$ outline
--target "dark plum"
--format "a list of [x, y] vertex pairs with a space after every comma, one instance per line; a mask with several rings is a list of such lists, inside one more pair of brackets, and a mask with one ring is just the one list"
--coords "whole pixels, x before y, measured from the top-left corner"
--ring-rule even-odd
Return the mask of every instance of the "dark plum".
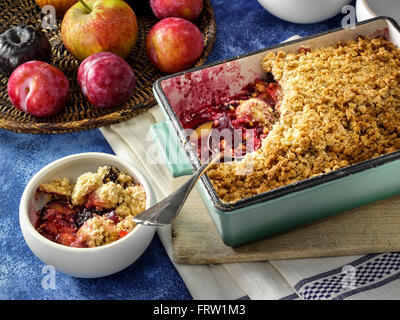
[[45, 34], [39, 30], [35, 30], [32, 26], [17, 26], [9, 29], [0, 35], [0, 72], [9, 75], [20, 65], [28, 61], [37, 60], [46, 62], [50, 62], [51, 58], [51, 45]]
[[128, 100], [135, 88], [136, 84], [136, 78], [130, 65], [122, 58], [110, 52], [100, 52], [91, 55], [80, 64], [77, 75], [78, 83], [84, 95], [90, 103], [97, 107], [102, 108], [120, 106]]

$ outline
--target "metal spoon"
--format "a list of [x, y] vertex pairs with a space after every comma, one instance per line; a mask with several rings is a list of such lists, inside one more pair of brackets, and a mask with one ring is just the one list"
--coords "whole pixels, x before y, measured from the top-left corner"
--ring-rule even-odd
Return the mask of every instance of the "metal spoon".
[[134, 222], [145, 225], [158, 226], [166, 225], [171, 223], [179, 213], [193, 188], [200, 178], [208, 169], [225, 155], [224, 161], [241, 160], [244, 156], [238, 157], [229, 155], [224, 151], [218, 153], [213, 149], [210, 141], [212, 131], [210, 131], [207, 140], [207, 146], [212, 155], [213, 156], [197, 170], [194, 173], [192, 177], [173, 193], [162, 201], [145, 211], [137, 215], [133, 219]]
[[225, 152], [222, 152], [210, 158], [208, 162], [204, 164], [194, 173], [192, 177], [173, 193], [162, 201], [145, 211], [137, 215], [133, 219], [133, 221], [140, 224], [154, 226], [160, 226], [170, 224], [180, 212], [188, 196], [199, 179], [212, 165], [222, 158]]

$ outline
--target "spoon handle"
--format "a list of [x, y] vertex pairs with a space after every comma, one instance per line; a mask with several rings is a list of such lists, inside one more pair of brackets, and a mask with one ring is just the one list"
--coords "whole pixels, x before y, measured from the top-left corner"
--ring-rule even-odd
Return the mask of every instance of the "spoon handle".
[[209, 162], [207, 162], [200, 167], [200, 168], [196, 170], [190, 179], [182, 186], [177, 190], [183, 189], [187, 189], [188, 194], [190, 192], [201, 177], [211, 166], [221, 159], [224, 154], [224, 152], [220, 152], [209, 160]]
[[160, 226], [170, 224], [179, 213], [181, 210], [189, 194], [202, 175], [214, 164], [221, 159], [225, 152], [221, 152], [215, 156], [208, 162], [204, 164], [198, 169], [195, 172], [182, 186], [169, 196], [149, 209], [137, 215], [133, 219], [133, 221], [140, 224], [156, 226]]

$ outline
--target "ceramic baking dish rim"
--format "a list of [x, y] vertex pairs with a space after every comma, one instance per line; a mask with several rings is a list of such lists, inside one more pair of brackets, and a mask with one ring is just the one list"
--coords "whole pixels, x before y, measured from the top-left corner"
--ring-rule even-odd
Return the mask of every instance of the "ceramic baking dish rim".
[[[229, 213], [238, 209], [257, 204], [282, 197], [289, 194], [319, 186], [325, 183], [329, 182], [371, 169], [391, 162], [400, 159], [400, 150], [387, 154], [361, 162], [333, 171], [271, 190], [242, 199], [234, 203], [226, 203], [222, 202], [212, 184], [207, 174], [203, 175], [201, 180], [215, 207], [222, 213]], [[343, 30], [342, 28], [336, 28], [310, 36], [290, 41], [251, 52], [190, 69], [177, 73], [165, 76], [157, 80], [153, 86], [153, 90], [158, 102], [163, 108], [167, 114], [173, 126], [179, 140], [194, 169], [197, 169], [201, 164], [197, 154], [187, 141], [183, 133], [184, 129], [172, 108], [162, 88], [161, 84], [164, 80], [200, 70], [205, 69], [249, 56], [287, 46], [291, 44], [298, 43], [323, 36], [332, 33]], [[387, 20], [392, 23], [395, 29], [400, 33], [400, 27], [394, 19], [386, 16], [381, 16], [357, 23], [356, 27], [361, 25], [368, 24], [374, 21], [381, 20]]]

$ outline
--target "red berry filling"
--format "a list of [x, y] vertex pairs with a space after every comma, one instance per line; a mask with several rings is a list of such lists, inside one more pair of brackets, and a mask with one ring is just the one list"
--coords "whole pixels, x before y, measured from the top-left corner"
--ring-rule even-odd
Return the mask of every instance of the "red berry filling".
[[88, 202], [85, 206], [79, 207], [74, 207], [69, 201], [59, 200], [52, 200], [45, 205], [43, 209], [38, 212], [38, 217], [35, 228], [46, 238], [54, 242], [68, 246], [79, 247], [84, 247], [84, 244], [79, 242], [77, 239], [77, 233], [80, 227], [88, 220], [96, 215], [100, 216], [104, 215], [115, 224], [119, 223], [119, 218], [114, 210], [106, 210], [98, 206], [93, 206], [90, 197]]
[[41, 234], [50, 240], [59, 243], [66, 241], [67, 237], [64, 235], [69, 233], [71, 240], [75, 236], [77, 229], [75, 222], [75, 215], [77, 211], [71, 204], [65, 201], [58, 200], [54, 200], [47, 203], [43, 209], [39, 213], [36, 228]]
[[[200, 111], [194, 113], [188, 109], [181, 113], [179, 117], [184, 129], [196, 129], [208, 122], [212, 122], [211, 128], [214, 129], [211, 134], [216, 136], [211, 137], [211, 149], [217, 152], [220, 150], [231, 150], [232, 154], [236, 156], [242, 156], [248, 152], [252, 152], [258, 150], [261, 146], [262, 140], [266, 137], [273, 122], [273, 117], [270, 119], [268, 124], [254, 120], [251, 114], [241, 114], [238, 118], [237, 109], [241, 102], [254, 98], [260, 100], [269, 107], [270, 107], [273, 113], [277, 113], [276, 106], [279, 98], [280, 88], [279, 84], [274, 81], [272, 75], [266, 80], [257, 79], [243, 88], [240, 93], [235, 96], [227, 103], [209, 106], [204, 108]], [[201, 158], [210, 156], [208, 142], [208, 136], [195, 135], [197, 142], [198, 153]]]

